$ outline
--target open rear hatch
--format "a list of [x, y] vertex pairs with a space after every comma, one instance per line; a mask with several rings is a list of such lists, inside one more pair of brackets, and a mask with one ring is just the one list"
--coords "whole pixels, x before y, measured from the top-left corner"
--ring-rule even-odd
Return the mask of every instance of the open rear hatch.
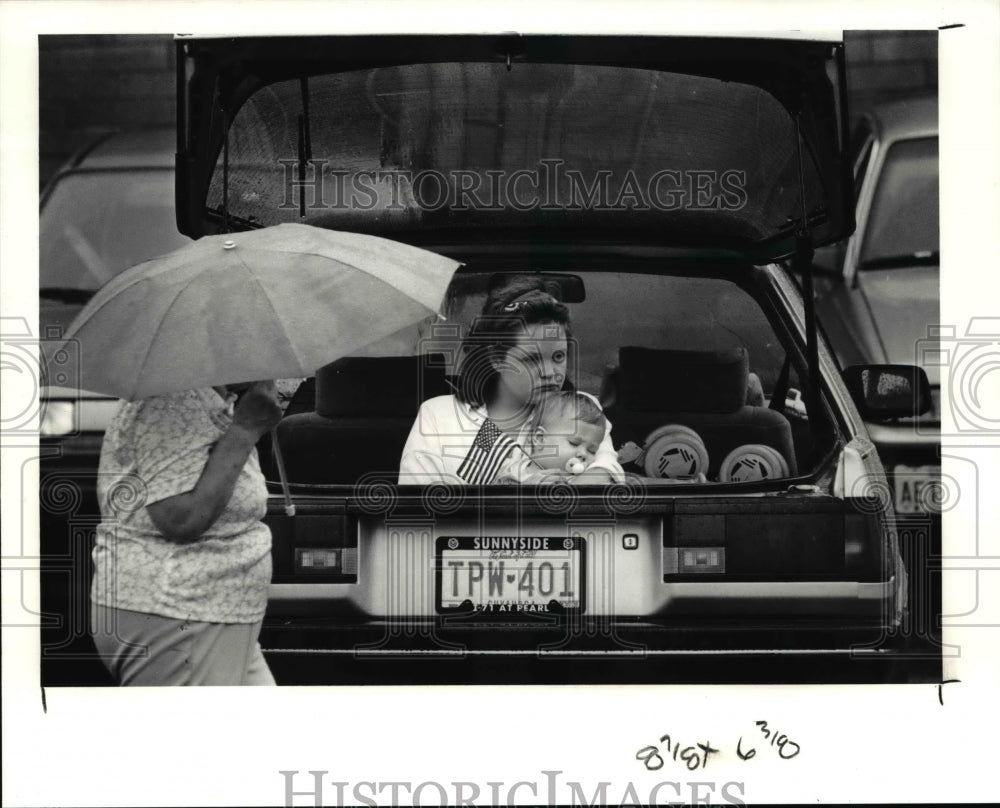
[[625, 36], [504, 36], [377, 36], [178, 39], [179, 119], [177, 205], [179, 230], [195, 238], [206, 233], [300, 220], [342, 229], [374, 232], [401, 240], [520, 231], [546, 237], [648, 240], [682, 246], [735, 249], [761, 264], [793, 253], [797, 229], [815, 247], [849, 235], [854, 225], [849, 161], [845, 157], [844, 61], [842, 44], [811, 40]]

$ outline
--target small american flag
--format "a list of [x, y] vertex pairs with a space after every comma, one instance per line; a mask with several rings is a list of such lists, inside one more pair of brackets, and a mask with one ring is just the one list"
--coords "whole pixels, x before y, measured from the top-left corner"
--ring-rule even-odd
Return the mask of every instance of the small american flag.
[[491, 420], [486, 419], [478, 432], [468, 453], [458, 470], [458, 476], [470, 484], [488, 484], [494, 479], [503, 463], [511, 453], [515, 445], [515, 441], [505, 434]]

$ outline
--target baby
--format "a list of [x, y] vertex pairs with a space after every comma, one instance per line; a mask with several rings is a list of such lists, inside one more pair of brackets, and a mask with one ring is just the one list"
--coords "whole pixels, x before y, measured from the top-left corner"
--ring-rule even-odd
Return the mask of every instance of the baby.
[[592, 464], [607, 429], [607, 422], [601, 409], [594, 400], [580, 393], [563, 391], [549, 395], [540, 403], [534, 426], [529, 436], [530, 453], [513, 458], [511, 464], [501, 474], [502, 481], [525, 483], [553, 482], [582, 472]]

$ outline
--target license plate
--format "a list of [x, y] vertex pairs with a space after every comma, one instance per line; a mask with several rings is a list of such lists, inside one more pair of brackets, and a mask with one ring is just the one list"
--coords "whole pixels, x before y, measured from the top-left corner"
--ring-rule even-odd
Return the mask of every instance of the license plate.
[[585, 567], [583, 539], [578, 537], [462, 537], [446, 536], [437, 538], [437, 605], [440, 612], [477, 612], [496, 615], [534, 614], [581, 608], [584, 594]]
[[931, 465], [919, 466], [896, 465], [893, 470], [895, 501], [895, 510], [899, 513], [926, 513], [936, 511], [937, 495], [936, 487], [940, 484], [940, 467]]

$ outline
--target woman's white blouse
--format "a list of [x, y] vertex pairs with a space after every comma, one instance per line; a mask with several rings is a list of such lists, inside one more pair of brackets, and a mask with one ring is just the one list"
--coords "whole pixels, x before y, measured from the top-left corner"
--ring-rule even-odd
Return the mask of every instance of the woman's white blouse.
[[[460, 401], [453, 394], [429, 399], [422, 404], [404, 447], [400, 464], [399, 485], [443, 482], [460, 485], [494, 482], [506, 464], [519, 462], [529, 448], [527, 429], [507, 446], [495, 442], [495, 433], [481, 433], [488, 420], [485, 407], [475, 407]], [[590, 468], [606, 470], [615, 481], [622, 482], [626, 478], [610, 439], [612, 424], [608, 423], [604, 439]]]

